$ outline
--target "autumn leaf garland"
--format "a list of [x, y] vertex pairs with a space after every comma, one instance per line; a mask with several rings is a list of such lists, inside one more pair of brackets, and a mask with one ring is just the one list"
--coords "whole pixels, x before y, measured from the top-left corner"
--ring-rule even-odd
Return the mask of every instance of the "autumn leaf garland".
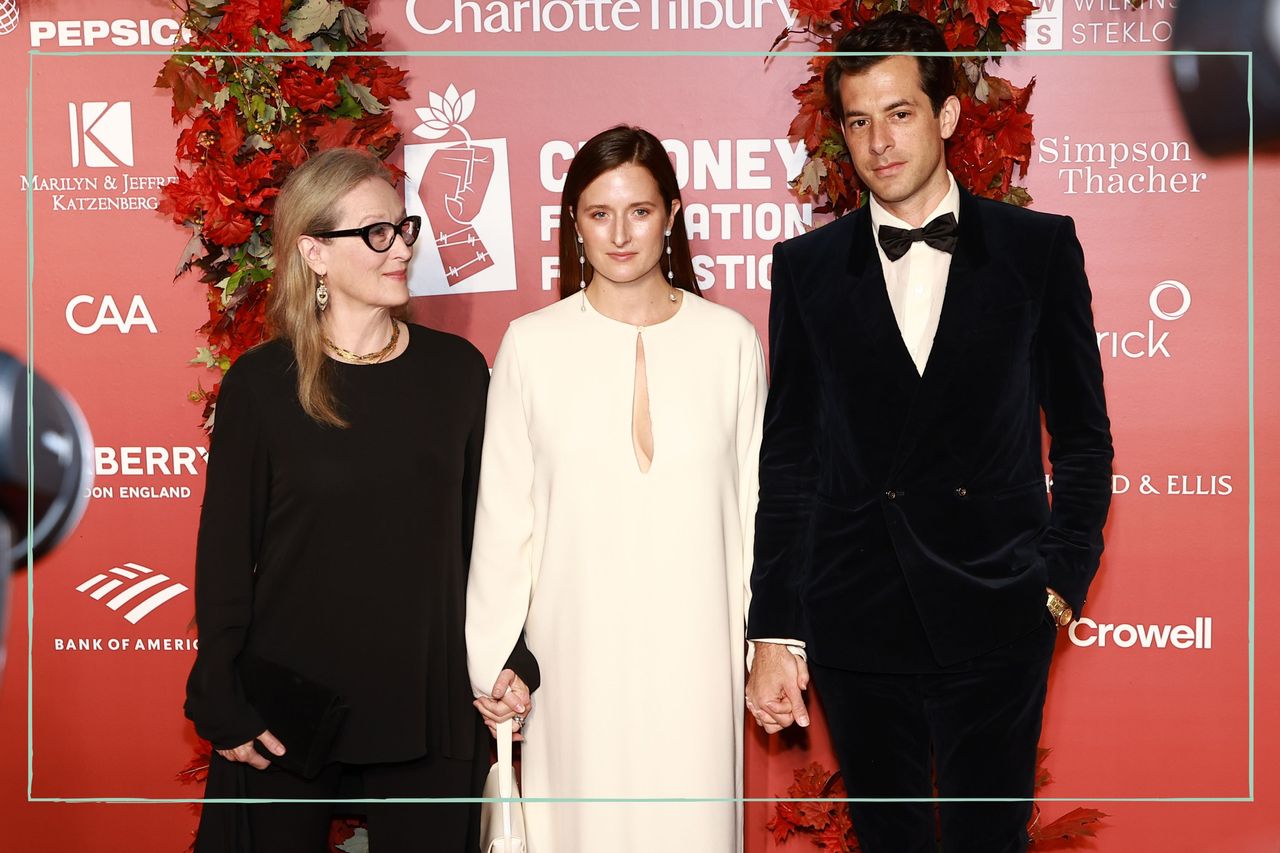
[[[793, 771], [794, 782], [785, 793], [790, 800], [778, 802], [773, 816], [766, 824], [775, 845], [782, 845], [792, 838], [805, 838], [814, 847], [827, 853], [858, 853], [861, 849], [845, 803], [848, 796], [840, 771], [829, 771], [818, 761]], [[1033, 804], [1033, 813], [1027, 829], [1031, 849], [1073, 850], [1082, 840], [1095, 837], [1107, 813], [1091, 808], [1076, 808], [1044, 825], [1039, 804]], [[1037, 750], [1036, 792], [1053, 781], [1045, 762], [1052, 750], [1042, 747]]]
[[[240, 354], [263, 339], [265, 299], [272, 278], [271, 227], [274, 199], [285, 176], [313, 152], [335, 147], [362, 147], [385, 159], [397, 146], [401, 136], [390, 112], [391, 101], [409, 98], [403, 82], [407, 73], [368, 53], [381, 47], [383, 35], [371, 32], [365, 13], [371, 0], [187, 0], [178, 4], [190, 40], [178, 45], [159, 73], [155, 86], [169, 89], [173, 97], [172, 117], [178, 126], [176, 182], [165, 188], [160, 210], [193, 233], [176, 270], [177, 277], [195, 267], [205, 287], [210, 319], [200, 330], [208, 340], [192, 362], [225, 371]], [[192, 394], [193, 400], [203, 401], [208, 425], [219, 384]]]
[[[948, 144], [948, 166], [961, 184], [976, 194], [1024, 206], [1032, 201], [1025, 189], [1013, 183], [1015, 169], [1019, 177], [1025, 176], [1033, 141], [1032, 116], [1027, 109], [1035, 79], [1021, 89], [987, 71], [988, 60], [965, 57], [956, 61], [957, 93], [962, 105], [960, 123]], [[949, 50], [1002, 52], [1023, 47], [1026, 19], [1036, 9], [1030, 0], [792, 0], [791, 7], [797, 14], [796, 24], [783, 30], [774, 41], [774, 49], [798, 42], [822, 53], [831, 52], [843, 33], [898, 8], [916, 13], [940, 25]], [[817, 203], [816, 212], [840, 215], [861, 205], [864, 192], [853, 168], [839, 128], [827, 108], [822, 77], [832, 57], [817, 56], [808, 61], [812, 76], [792, 92], [799, 108], [789, 127], [790, 138], [804, 141], [809, 156], [791, 185], [796, 196]]]

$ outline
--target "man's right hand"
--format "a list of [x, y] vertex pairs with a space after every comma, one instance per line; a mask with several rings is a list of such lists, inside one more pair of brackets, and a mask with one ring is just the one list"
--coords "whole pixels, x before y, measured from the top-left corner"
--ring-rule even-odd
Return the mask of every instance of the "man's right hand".
[[[272, 762], [265, 758], [255, 749], [253, 740], [231, 749], [218, 749], [217, 752], [228, 761], [246, 763], [258, 770], [265, 770]], [[276, 756], [283, 755], [286, 751], [284, 745], [267, 729], [255, 739], [261, 742], [266, 749]]]
[[804, 727], [809, 726], [809, 718], [802, 694], [809, 682], [807, 664], [784, 644], [756, 642], [754, 646], [755, 654], [746, 689], [746, 703], [749, 711], [766, 732], [772, 734], [794, 723]]

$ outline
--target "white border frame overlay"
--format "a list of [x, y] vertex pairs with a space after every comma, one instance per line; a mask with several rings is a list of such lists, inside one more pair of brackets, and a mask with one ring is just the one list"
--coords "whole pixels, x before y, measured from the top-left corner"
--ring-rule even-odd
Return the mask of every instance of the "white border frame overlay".
[[[922, 798], [822, 798], [833, 802], [931, 802], [1188, 803], [1255, 803], [1255, 748], [1256, 516], [1254, 234], [1254, 128], [1252, 51], [1092, 50], [1064, 50], [1006, 54], [1018, 58], [1084, 57], [1239, 56], [1247, 59], [1246, 97], [1249, 116], [1249, 142], [1247, 151], [1248, 425], [1248, 590], [1248, 796], [1157, 797]], [[34, 480], [34, 435], [32, 427], [32, 378], [34, 351], [34, 278], [35, 274], [33, 100], [36, 59], [69, 57], [146, 56], [167, 57], [173, 54], [171, 50], [105, 51], [49, 51], [30, 49], [27, 90], [26, 173], [27, 262], [26, 273], [27, 450], [29, 483]], [[34, 762], [32, 699], [34, 680], [33, 664], [34, 582], [31, 523], [34, 512], [33, 497], [28, 493], [27, 649], [27, 801], [67, 803], [267, 803], [275, 800], [247, 798], [32, 797]], [[351, 55], [375, 55], [383, 57], [469, 58], [658, 58], [753, 57], [763, 60], [780, 54], [762, 51], [454, 51], [410, 51], [344, 52]], [[751, 803], [811, 802], [820, 800], [784, 797], [686, 798], [518, 798], [522, 801], [556, 803], [636, 802], [657, 803], [739, 802]], [[442, 803], [503, 802], [499, 797], [316, 800], [291, 800], [287, 802], [365, 803], [369, 802]], [[883, 53], [852, 54], [787, 51], [787, 58], [808, 59], [815, 56], [888, 55]], [[993, 57], [991, 53], [971, 51], [939, 54], [923, 52], [919, 56]], [[259, 53], [199, 51], [198, 56], [263, 56]], [[309, 56], [317, 52], [279, 52], [279, 56]]]

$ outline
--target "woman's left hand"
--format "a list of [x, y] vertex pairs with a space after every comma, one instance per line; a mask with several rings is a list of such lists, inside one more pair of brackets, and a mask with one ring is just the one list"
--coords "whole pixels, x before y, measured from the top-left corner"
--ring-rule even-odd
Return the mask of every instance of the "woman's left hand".
[[521, 725], [532, 709], [531, 693], [523, 680], [512, 669], [504, 669], [497, 678], [490, 696], [477, 698], [473, 703], [484, 719], [491, 733], [496, 736], [496, 727], [498, 723], [514, 718], [514, 740], [524, 740], [519, 733]]

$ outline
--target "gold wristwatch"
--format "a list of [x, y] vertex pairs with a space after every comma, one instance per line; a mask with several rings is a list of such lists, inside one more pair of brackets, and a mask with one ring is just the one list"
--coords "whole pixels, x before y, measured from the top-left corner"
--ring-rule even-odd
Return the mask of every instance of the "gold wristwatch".
[[1065, 599], [1057, 592], [1051, 588], [1046, 588], [1048, 596], [1046, 606], [1051, 616], [1059, 627], [1064, 627], [1070, 624], [1073, 618], [1073, 610]]

